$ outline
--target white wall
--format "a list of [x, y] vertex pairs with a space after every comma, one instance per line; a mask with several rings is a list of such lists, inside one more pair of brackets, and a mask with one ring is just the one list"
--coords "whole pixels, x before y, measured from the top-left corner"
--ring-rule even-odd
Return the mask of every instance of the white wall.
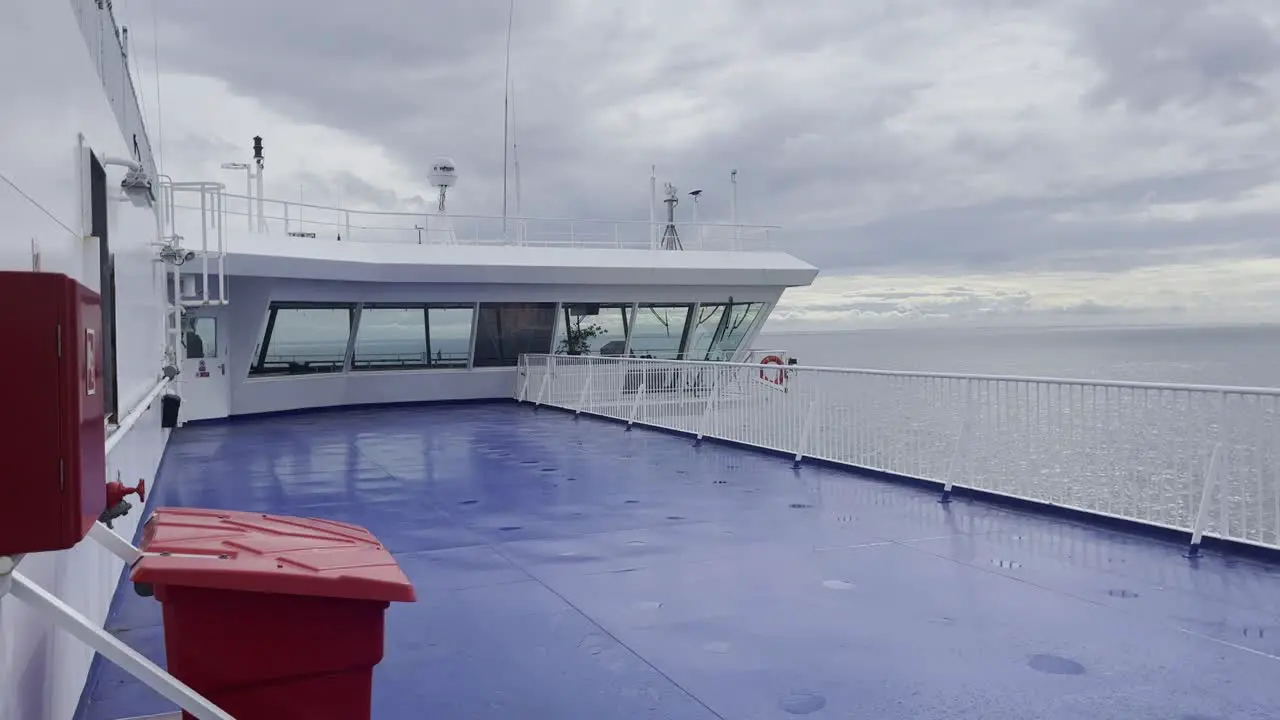
[[223, 324], [219, 332], [229, 332], [231, 413], [235, 415], [356, 404], [512, 397], [516, 380], [516, 368], [482, 368], [467, 370], [440, 370], [398, 371], [249, 378], [253, 351], [262, 337], [270, 301], [345, 302], [598, 302], [605, 303], [658, 302], [724, 302], [731, 296], [735, 302], [777, 302], [783, 287], [755, 287], [551, 285], [486, 285], [369, 283], [267, 279], [229, 277], [230, 304], [222, 309]]
[[[133, 157], [132, 138], [127, 144], [120, 123], [133, 97], [121, 90], [109, 101], [98, 65], [112, 66], [109, 52], [115, 37], [103, 43], [105, 60], [88, 50], [82, 30], [114, 25], [95, 16], [99, 11], [94, 0], [14, 0], [5, 3], [0, 28], [0, 193], [0, 270], [32, 270], [32, 241], [38, 244], [43, 270], [66, 273], [97, 290], [99, 282], [95, 245], [80, 238], [87, 230], [87, 204], [81, 201], [88, 179], [78, 151], [78, 134], [98, 156]], [[92, 656], [89, 649], [55, 628], [11, 597], [0, 599], [0, 720], [67, 720], [74, 712]], [[109, 238], [117, 259], [118, 356], [120, 409], [125, 413], [144, 395], [159, 372], [163, 355], [160, 278], [150, 260], [149, 243], [154, 241], [155, 219], [151, 209], [113, 200], [109, 204]], [[88, 540], [70, 551], [27, 556], [19, 569], [96, 622], [103, 622], [123, 564]], [[152, 481], [167, 437], [160, 427], [158, 402], [108, 458], [108, 479]], [[109, 197], [117, 199], [124, 168], [107, 166]], [[137, 512], [115, 524], [118, 532], [131, 536], [137, 522]], [[2, 312], [20, 312], [21, 308], [2, 308]], [[23, 482], [23, 478], [5, 478], [5, 482]]]

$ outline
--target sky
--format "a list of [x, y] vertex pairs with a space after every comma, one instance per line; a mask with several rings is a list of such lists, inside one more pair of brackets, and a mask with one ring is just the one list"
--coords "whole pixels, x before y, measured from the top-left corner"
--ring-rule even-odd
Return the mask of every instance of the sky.
[[[516, 0], [510, 62], [524, 216], [647, 219], [649, 172], [684, 189], [702, 188], [702, 219], [728, 221], [731, 169], [738, 169], [738, 221], [779, 226], [777, 245], [822, 269], [813, 287], [788, 291], [770, 323], [770, 330], [912, 325], [1280, 322], [1280, 4], [1270, 0], [882, 0], [836, 1]], [[252, 135], [265, 137], [267, 195], [378, 209], [424, 209], [434, 196], [426, 175], [435, 157], [452, 157], [460, 175], [449, 208], [458, 214], [501, 215], [507, 0], [192, 2], [115, 0], [117, 18], [129, 27], [142, 100], [165, 171], [179, 179], [225, 179], [234, 191], [243, 180], [218, 165], [248, 159]]]

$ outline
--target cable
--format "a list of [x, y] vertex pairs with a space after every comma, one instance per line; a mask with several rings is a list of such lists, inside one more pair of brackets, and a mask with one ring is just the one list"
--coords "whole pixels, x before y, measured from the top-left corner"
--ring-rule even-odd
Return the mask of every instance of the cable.
[[155, 76], [157, 115], [157, 163], [160, 174], [165, 174], [164, 167], [164, 151], [163, 116], [160, 75], [159, 52], [158, 6], [159, 0], [152, 0], [153, 38], [153, 61]]
[[60, 226], [73, 235], [80, 236], [80, 234], [65, 224], [50, 211], [33, 198], [27, 194], [12, 180], [6, 175], [0, 172], [0, 180], [9, 185], [16, 192]]

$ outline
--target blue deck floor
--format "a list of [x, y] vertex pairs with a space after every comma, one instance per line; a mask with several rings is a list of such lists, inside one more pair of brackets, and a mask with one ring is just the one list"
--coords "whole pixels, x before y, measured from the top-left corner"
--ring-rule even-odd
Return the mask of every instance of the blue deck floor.
[[[932, 494], [814, 466], [793, 472], [787, 460], [645, 430], [507, 404], [349, 411], [186, 428], [175, 433], [157, 482], [157, 503], [325, 517], [368, 526], [395, 554], [419, 591], [419, 602], [390, 606], [384, 659], [375, 674], [374, 717], [380, 720], [430, 718], [662, 719], [707, 718], [975, 719], [1274, 720], [1280, 716], [1280, 569], [1212, 555], [1193, 566], [1172, 545], [963, 501], [943, 507]], [[83, 719], [102, 720], [164, 712], [173, 706], [106, 663], [100, 667]], [[110, 631], [154, 659], [163, 660], [159, 605], [122, 585], [108, 623]]]

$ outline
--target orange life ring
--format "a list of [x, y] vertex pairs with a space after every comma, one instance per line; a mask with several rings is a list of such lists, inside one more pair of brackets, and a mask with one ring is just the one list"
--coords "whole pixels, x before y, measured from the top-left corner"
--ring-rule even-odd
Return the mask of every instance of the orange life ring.
[[[775, 371], [766, 370], [763, 366], [759, 371], [759, 376], [761, 380], [779, 385], [783, 384], [785, 377], [785, 371], [781, 366]], [[761, 365], [773, 365], [784, 366], [784, 361], [779, 356], [773, 355], [765, 356], [761, 361]], [[772, 377], [768, 374], [771, 372], [775, 374]]]

